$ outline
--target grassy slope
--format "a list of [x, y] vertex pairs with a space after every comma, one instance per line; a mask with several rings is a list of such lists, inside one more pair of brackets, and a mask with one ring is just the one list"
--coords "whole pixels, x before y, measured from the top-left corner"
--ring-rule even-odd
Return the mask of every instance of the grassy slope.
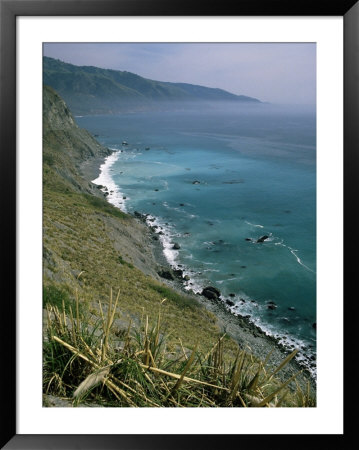
[[[48, 310], [44, 320], [50, 327], [49, 338], [54, 334], [75, 346], [81, 344], [74, 330], [77, 325], [88, 335], [101, 320], [99, 300], [106, 317], [109, 310], [109, 293], [112, 288], [115, 296], [120, 290], [119, 302], [115, 310], [113, 324], [110, 331], [105, 331], [111, 343], [110, 359], [117, 358], [118, 349], [131, 321], [134, 333], [146, 330], [144, 318], [147, 314], [150, 328], [156, 324], [159, 308], [163, 298], [167, 299], [161, 306], [161, 332], [168, 336], [165, 353], [176, 358], [198, 345], [198, 353], [207, 356], [200, 364], [194, 363], [189, 374], [206, 382], [224, 383], [234, 396], [218, 396], [217, 388], [193, 391], [184, 386], [168, 404], [168, 385], [176, 390], [175, 380], [164, 383], [155, 377], [150, 383], [158, 384], [151, 400], [147, 400], [151, 386], [144, 381], [140, 355], [146, 350], [146, 342], [134, 347], [130, 345], [123, 356], [136, 370], [135, 379], [127, 369], [117, 376], [127, 378], [132, 387], [128, 393], [133, 399], [122, 403], [110, 396], [103, 400], [102, 389], [93, 397], [107, 405], [154, 406], [151, 401], [162, 406], [201, 406], [206, 397], [205, 406], [242, 406], [233, 386], [233, 376], [241, 370], [235, 357], [239, 345], [225, 336], [224, 346], [212, 348], [221, 334], [214, 315], [198, 304], [195, 299], [178, 293], [161, 283], [156, 273], [157, 268], [151, 250], [151, 234], [147, 227], [110, 205], [95, 185], [81, 177], [79, 170], [81, 162], [89, 158], [107, 156], [110, 152], [95, 141], [90, 134], [76, 125], [65, 103], [51, 88], [44, 87], [43, 156], [43, 242], [44, 304]], [[44, 360], [44, 384], [46, 391], [68, 398], [93, 368], [85, 365], [77, 358], [69, 365], [73, 357], [71, 351], [64, 352], [64, 346], [50, 339], [45, 347]], [[256, 371], [261, 370], [261, 382], [260, 399], [277, 389], [280, 383], [276, 378], [268, 382], [260, 362], [247, 353], [245, 367], [241, 373], [241, 389], [248, 397], [245, 401], [250, 406], [250, 395], [257, 382]], [[310, 396], [289, 393], [283, 404], [291, 406], [313, 406]], [[172, 358], [157, 356], [155, 362], [165, 369], [169, 367], [181, 374], [186, 364], [185, 359], [172, 364]], [[142, 384], [141, 398], [134, 397], [139, 380]], [[103, 348], [100, 335], [92, 351]], [[80, 317], [86, 317], [80, 325], [72, 317], [77, 315], [77, 309]], [[98, 359], [100, 365], [112, 364], [109, 359]], [[92, 358], [89, 348], [85, 346], [80, 350]], [[64, 331], [63, 323], [70, 320], [71, 325]], [[116, 364], [110, 370], [120, 370]], [[66, 312], [68, 319], [61, 319]], [[76, 308], [76, 297], [80, 300]], [[93, 342], [94, 336], [88, 338]]]
[[[153, 321], [157, 314], [159, 302], [165, 297], [169, 300], [163, 305], [164, 317], [163, 324], [172, 335], [173, 343], [180, 336], [185, 345], [191, 347], [198, 339], [202, 348], [209, 348], [219, 331], [214, 322], [214, 316], [207, 312], [194, 301], [176, 293], [161, 283], [153, 277], [146, 275], [135, 266], [149, 266], [153, 263], [146, 240], [147, 230], [134, 219], [108, 204], [95, 186], [82, 179], [78, 174], [75, 166], [82, 160], [90, 157], [108, 154], [108, 150], [102, 147], [84, 130], [78, 129], [64, 103], [51, 88], [44, 88], [44, 125], [43, 208], [44, 280], [46, 300], [51, 302], [57, 292], [65, 292], [68, 297], [73, 298], [75, 289], [79, 287], [81, 299], [90, 302], [95, 312], [99, 299], [107, 301], [110, 288], [116, 291], [121, 289], [120, 306], [123, 315], [138, 320], [144, 311]], [[76, 277], [83, 271], [79, 281]]]

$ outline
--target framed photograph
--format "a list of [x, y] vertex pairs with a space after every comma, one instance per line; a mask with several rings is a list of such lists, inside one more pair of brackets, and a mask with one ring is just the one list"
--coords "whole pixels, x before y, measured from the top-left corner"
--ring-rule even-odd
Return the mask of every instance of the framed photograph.
[[[141, 1], [1, 1], [1, 155], [5, 201], [3, 252], [6, 257], [3, 338], [5, 355], [2, 448], [178, 448], [208, 445], [277, 441], [298, 436], [303, 442], [314, 437], [344, 438], [344, 282], [354, 278], [344, 271], [344, 208], [346, 204], [346, 232], [355, 237], [352, 199], [357, 166], [358, 120], [358, 4], [354, 0], [328, 6], [321, 2], [289, 5], [285, 2], [211, 6]], [[347, 328], [353, 328], [354, 309], [346, 304]], [[345, 246], [346, 258], [355, 246], [353, 241]], [[345, 428], [349, 432], [353, 421], [347, 417]]]

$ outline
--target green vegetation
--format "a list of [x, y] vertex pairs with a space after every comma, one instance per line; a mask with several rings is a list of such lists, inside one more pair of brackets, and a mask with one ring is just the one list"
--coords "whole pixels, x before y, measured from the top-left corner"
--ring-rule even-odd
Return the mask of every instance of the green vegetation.
[[43, 306], [45, 307], [48, 305], [55, 306], [59, 308], [65, 307], [65, 312], [69, 312], [70, 308], [75, 303], [71, 299], [68, 292], [63, 287], [59, 287], [55, 285], [43, 286]]
[[82, 194], [82, 201], [86, 201], [89, 204], [94, 207], [95, 210], [102, 212], [104, 212], [113, 216], [121, 219], [125, 219], [129, 217], [129, 216], [124, 213], [118, 208], [115, 207], [102, 198], [96, 197], [92, 195], [86, 194]]
[[67, 314], [64, 308], [47, 306], [47, 337], [44, 348], [44, 392], [71, 399], [72, 405], [77, 406], [86, 401], [94, 402], [97, 406], [146, 407], [266, 407], [294, 406], [309, 407], [315, 405], [309, 386], [305, 393], [298, 387], [293, 393], [288, 386], [295, 383], [296, 374], [284, 382], [277, 380], [276, 375], [295, 355], [296, 351], [291, 354], [276, 368], [267, 368], [267, 361], [257, 360], [245, 351], [238, 348], [234, 357], [229, 359], [226, 350], [229, 341], [220, 336], [207, 353], [199, 352], [197, 344], [185, 349], [180, 338], [174, 351], [168, 344], [168, 339], [161, 329], [163, 318], [162, 308], [166, 298], [157, 305], [157, 318], [151, 327], [148, 316], [144, 316], [136, 328], [129, 323], [126, 329], [116, 330], [116, 322], [121, 316], [118, 306], [121, 302], [120, 291], [114, 301], [111, 291], [107, 307], [99, 301], [100, 319], [87, 311], [81, 312], [77, 301], [75, 307]]
[[187, 308], [194, 310], [199, 309], [200, 305], [191, 298], [185, 297], [179, 294], [175, 290], [171, 289], [166, 286], [152, 283], [149, 283], [150, 288], [161, 295], [163, 297], [173, 302], [182, 309]]
[[256, 99], [242, 95], [238, 96], [221, 89], [217, 89], [183, 83], [175, 83], [154, 81], [126, 71], [118, 71], [88, 66], [76, 66], [52, 58], [44, 57], [43, 62], [44, 83], [54, 88], [65, 100], [75, 114], [104, 113], [109, 113], [120, 111], [130, 103], [133, 105], [142, 106], [154, 101], [212, 101], [225, 100], [258, 103], [260, 102]]
[[123, 265], [128, 265], [126, 266], [132, 269], [134, 268], [133, 264], [129, 263], [123, 259], [121, 255], [118, 256], [119, 262]]

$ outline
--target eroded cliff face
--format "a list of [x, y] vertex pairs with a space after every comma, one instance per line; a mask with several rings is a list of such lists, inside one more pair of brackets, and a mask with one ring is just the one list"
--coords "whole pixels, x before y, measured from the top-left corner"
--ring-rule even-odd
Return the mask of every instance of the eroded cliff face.
[[43, 95], [43, 151], [44, 173], [44, 181], [52, 184], [56, 181], [61, 185], [61, 180], [57, 179], [58, 174], [68, 186], [68, 187], [77, 191], [91, 193], [97, 196], [100, 195], [96, 186], [81, 177], [80, 168], [82, 163], [87, 160], [95, 158], [103, 158], [111, 154], [111, 151], [98, 143], [89, 132], [78, 127], [70, 111], [65, 103], [57, 93], [50, 87], [44, 86]]
[[43, 93], [43, 116], [44, 132], [51, 130], [62, 130], [60, 131], [69, 130], [74, 128], [78, 128], [68, 108], [65, 103], [61, 98], [52, 88], [48, 86], [44, 86]]
[[52, 88], [44, 86], [43, 95], [43, 253], [44, 283], [53, 282], [73, 287], [77, 284], [76, 277], [81, 271], [86, 270], [85, 280], [92, 273], [90, 284], [94, 293], [104, 285], [104, 281], [111, 285], [111, 276], [116, 280], [118, 274], [126, 270], [131, 272], [131, 265], [140, 270], [142, 274], [151, 275], [154, 279], [158, 279], [156, 262], [153, 255], [152, 236], [149, 229], [137, 220], [109, 204], [103, 192], [87, 178], [82, 175], [81, 168], [86, 163], [96, 169], [111, 151], [97, 142], [91, 134], [77, 125], [65, 102]]

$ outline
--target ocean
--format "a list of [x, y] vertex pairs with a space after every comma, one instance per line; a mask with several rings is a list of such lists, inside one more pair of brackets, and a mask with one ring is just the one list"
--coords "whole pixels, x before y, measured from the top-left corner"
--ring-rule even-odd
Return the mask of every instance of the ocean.
[[316, 331], [316, 117], [314, 108], [262, 104], [258, 105], [217, 104], [203, 106], [189, 105], [166, 111], [136, 112], [118, 115], [100, 115], [76, 117], [77, 124], [94, 134], [97, 140], [114, 151], [101, 168], [101, 176], [94, 182], [107, 186], [109, 191], [108, 201], [125, 211], [146, 214], [148, 223], [157, 227], [166, 258], [172, 266], [182, 269], [189, 278], [185, 287], [199, 293], [208, 284], [217, 287], [224, 298], [234, 304], [229, 307], [234, 314], [244, 315], [268, 333], [275, 336], [289, 349], [300, 348], [300, 358], [315, 373]]

